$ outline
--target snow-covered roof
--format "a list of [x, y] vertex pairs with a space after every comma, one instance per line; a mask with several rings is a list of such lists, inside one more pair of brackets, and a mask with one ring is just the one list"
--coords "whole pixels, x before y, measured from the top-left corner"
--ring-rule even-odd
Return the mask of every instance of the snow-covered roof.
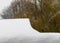
[[24, 19], [4, 19], [0, 20], [0, 42], [3, 43], [60, 43], [59, 39], [60, 41], [60, 34], [58, 33], [40, 33], [33, 29], [31, 26], [28, 18]]

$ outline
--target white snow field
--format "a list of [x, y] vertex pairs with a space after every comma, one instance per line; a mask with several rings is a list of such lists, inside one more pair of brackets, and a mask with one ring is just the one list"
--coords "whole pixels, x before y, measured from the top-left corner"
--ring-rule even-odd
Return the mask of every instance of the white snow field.
[[31, 26], [28, 18], [24, 19], [6, 19], [0, 20], [0, 43], [60, 43], [60, 34], [58, 33], [40, 33], [33, 29]]

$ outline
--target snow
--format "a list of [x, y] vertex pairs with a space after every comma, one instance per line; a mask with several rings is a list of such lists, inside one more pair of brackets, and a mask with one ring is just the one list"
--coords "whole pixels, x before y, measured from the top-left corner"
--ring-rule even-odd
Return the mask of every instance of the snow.
[[[27, 35], [34, 34], [35, 35], [33, 31], [30, 30], [33, 30], [30, 24], [29, 19], [7, 19], [5, 20], [0, 20], [0, 35], [1, 37], [5, 37], [5, 36], [8, 37], [15, 36], [21, 34], [22, 34], [25, 35], [23, 34]], [[28, 34], [29, 33], [31, 34]], [[6, 35], [7, 35], [8, 36], [6, 36]]]
[[[3, 41], [1, 42], [5, 42], [5, 41], [9, 43], [12, 42], [10, 43], [14, 42], [19, 43], [19, 42], [24, 43], [47, 43], [45, 42], [50, 43], [57, 43], [55, 42], [59, 43], [60, 41], [59, 42], [60, 38], [60, 34], [58, 33], [41, 33], [33, 29], [31, 26], [28, 18], [24, 19], [4, 19], [0, 20], [0, 42]], [[17, 40], [19, 41], [14, 41]], [[28, 41], [27, 42], [27, 40], [28, 40]]]

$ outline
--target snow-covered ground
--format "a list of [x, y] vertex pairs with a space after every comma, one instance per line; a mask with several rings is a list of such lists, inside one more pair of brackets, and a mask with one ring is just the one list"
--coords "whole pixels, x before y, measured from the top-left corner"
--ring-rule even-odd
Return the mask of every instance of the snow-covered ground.
[[60, 34], [58, 33], [40, 33], [33, 29], [30, 24], [29, 19], [3, 19], [5, 20], [0, 20], [0, 43], [60, 43]]

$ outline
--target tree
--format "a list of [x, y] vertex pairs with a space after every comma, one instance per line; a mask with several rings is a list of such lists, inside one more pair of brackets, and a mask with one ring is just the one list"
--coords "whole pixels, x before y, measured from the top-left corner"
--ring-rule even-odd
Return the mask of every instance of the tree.
[[[59, 29], [60, 27], [57, 28], [57, 24], [58, 26], [56, 18], [58, 18], [58, 19], [60, 18], [56, 16], [60, 16], [59, 14], [60, 14], [59, 10], [60, 12], [59, 7], [60, 9], [59, 5], [58, 0], [41, 0], [41, 13], [39, 13], [43, 15], [39, 15], [43, 18], [42, 19], [43, 24], [42, 22], [43, 25], [41, 29], [45, 31], [56, 32], [60, 31]], [[58, 21], [59, 23], [59, 20]]]
[[[9, 12], [7, 11], [8, 13], [6, 13], [7, 14], [9, 13], [9, 16], [10, 16], [10, 13], [12, 12], [12, 15], [11, 18], [29, 18], [30, 19], [30, 22], [33, 28], [41, 32], [47, 32], [48, 31], [48, 32], [60, 32], [60, 19], [59, 19], [60, 18], [60, 6], [59, 6], [60, 5], [59, 3], [58, 0], [18, 0], [17, 1], [15, 0], [14, 2], [12, 2], [12, 4], [11, 4], [11, 9], [13, 10], [10, 12], [10, 11]], [[33, 1], [32, 3], [31, 1]], [[10, 12], [10, 13], [9, 12]], [[8, 16], [7, 17], [8, 17]]]
[[10, 19], [11, 17], [11, 20], [14, 16], [13, 10], [12, 9], [10, 5], [9, 7], [6, 8], [8, 9], [3, 9], [3, 16], [2, 14], [3, 19]]

